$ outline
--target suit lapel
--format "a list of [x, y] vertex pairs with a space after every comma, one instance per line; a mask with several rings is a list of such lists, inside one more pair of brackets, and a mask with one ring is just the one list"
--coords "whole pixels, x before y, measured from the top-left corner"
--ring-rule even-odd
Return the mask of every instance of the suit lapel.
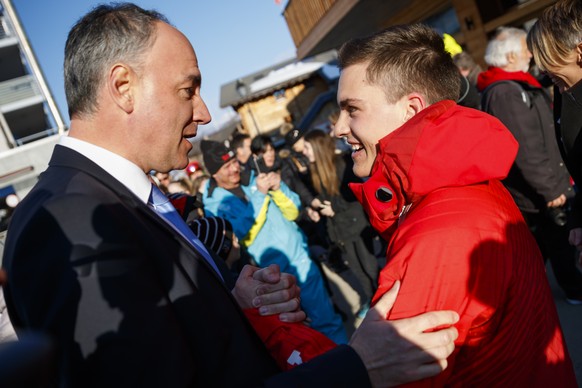
[[[232, 297], [230, 291], [214, 270], [210, 265], [181, 234], [176, 233], [174, 229], [163, 220], [124, 185], [91, 160], [73, 150], [63, 146], [57, 145], [49, 163], [50, 167], [70, 168], [88, 174], [110, 189], [120, 200], [128, 206], [136, 210], [139, 215], [146, 221], [154, 225], [156, 229], [162, 230], [164, 235], [179, 245], [180, 249], [179, 257], [170, 257], [179, 268], [180, 272], [189, 278], [193, 285], [197, 284], [200, 275], [197, 272], [197, 267], [201, 267], [212, 277], [223, 286], [224, 290]], [[223, 271], [222, 276], [226, 280], [230, 275]]]

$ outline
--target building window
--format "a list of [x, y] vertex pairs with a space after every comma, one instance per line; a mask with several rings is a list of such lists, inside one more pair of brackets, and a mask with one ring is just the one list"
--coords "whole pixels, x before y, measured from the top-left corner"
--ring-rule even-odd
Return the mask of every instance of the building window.
[[454, 8], [448, 8], [448, 9], [429, 18], [423, 22], [436, 30], [441, 34], [446, 33], [452, 35], [460, 31], [460, 27], [456, 13]]
[[285, 89], [281, 89], [279, 90], [278, 90], [273, 93], [273, 97], [274, 97], [276, 101], [282, 101], [286, 100]]

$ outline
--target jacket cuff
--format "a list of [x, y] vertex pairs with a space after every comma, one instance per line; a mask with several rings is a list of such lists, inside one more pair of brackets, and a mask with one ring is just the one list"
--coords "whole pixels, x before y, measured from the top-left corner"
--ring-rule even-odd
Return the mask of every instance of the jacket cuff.
[[354, 388], [352, 387], [364, 388], [372, 386], [366, 369], [362, 361], [353, 348], [348, 345], [340, 345], [335, 348], [313, 359], [309, 362], [301, 365], [288, 372], [277, 375], [266, 381], [265, 386], [274, 388], [289, 387], [316, 388], [325, 387], [344, 388]]
[[257, 309], [245, 309], [244, 312], [247, 317], [269, 352], [282, 370], [289, 370], [310, 360], [338, 346], [323, 334], [314, 330], [300, 322], [291, 323], [283, 322], [279, 319], [278, 315], [266, 316], [260, 316]]

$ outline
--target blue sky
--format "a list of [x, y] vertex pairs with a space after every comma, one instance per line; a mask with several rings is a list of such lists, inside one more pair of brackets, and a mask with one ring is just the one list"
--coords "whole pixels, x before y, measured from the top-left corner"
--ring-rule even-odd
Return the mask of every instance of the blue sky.
[[[276, 63], [295, 56], [295, 48], [283, 16], [285, 1], [278, 5], [272, 0], [135, 0], [134, 3], [146, 9], [155, 9], [163, 14], [190, 39], [197, 54], [203, 78], [202, 95], [209, 107], [214, 121], [208, 127], [216, 127], [228, 112], [219, 108], [220, 86], [223, 84]], [[12, 0], [51, 90], [66, 123], [69, 123], [63, 86], [62, 67], [64, 46], [69, 29], [79, 18], [102, 0]], [[201, 129], [201, 133], [212, 128]]]

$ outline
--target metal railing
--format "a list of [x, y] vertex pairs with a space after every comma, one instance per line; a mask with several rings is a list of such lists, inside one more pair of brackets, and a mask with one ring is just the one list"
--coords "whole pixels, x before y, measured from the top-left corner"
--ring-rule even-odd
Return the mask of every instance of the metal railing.
[[21, 77], [5, 81], [0, 83], [0, 106], [23, 100], [31, 97], [42, 96], [41, 90], [32, 75], [27, 75]]
[[26, 136], [21, 137], [15, 140], [16, 144], [19, 146], [30, 143], [30, 142], [34, 141], [51, 136], [56, 135], [58, 132], [56, 128], [49, 128], [42, 131]]
[[5, 17], [0, 15], [0, 39], [2, 39], [13, 36], [10, 29], [9, 24]]

